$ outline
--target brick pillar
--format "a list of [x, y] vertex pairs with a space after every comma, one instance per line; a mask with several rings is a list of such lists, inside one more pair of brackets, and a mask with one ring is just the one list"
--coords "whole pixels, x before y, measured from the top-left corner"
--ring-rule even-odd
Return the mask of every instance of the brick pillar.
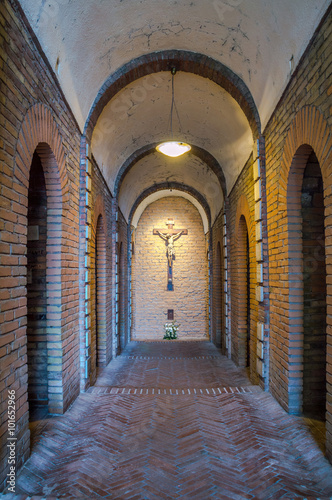
[[96, 230], [95, 261], [95, 296], [96, 334], [96, 366], [106, 366], [107, 355], [106, 352], [107, 340], [106, 307], [106, 293], [107, 289], [106, 278], [107, 274], [106, 273], [107, 264], [106, 257], [106, 241], [103, 217], [100, 215], [98, 218]]
[[229, 261], [228, 252], [229, 246], [227, 226], [227, 207], [229, 201], [225, 200], [223, 218], [223, 241], [222, 245], [223, 249], [222, 253], [223, 257], [223, 261], [222, 265], [223, 269], [223, 278], [222, 311], [223, 311], [222, 318], [222, 327], [225, 334], [225, 353], [231, 359], [232, 346], [230, 330], [230, 317], [231, 319], [230, 310], [231, 303], [230, 300], [230, 290], [229, 288], [230, 284]]
[[112, 357], [117, 356], [118, 336], [118, 268], [118, 203], [115, 197], [112, 201], [112, 206], [111, 219], [112, 223], [111, 236], [111, 257], [112, 261], [111, 265], [112, 271], [112, 298], [111, 302], [112, 316]]
[[261, 381], [262, 387], [267, 391], [269, 386], [269, 271], [268, 248], [267, 217], [266, 184], [265, 153], [265, 139], [261, 136], [255, 143], [253, 151], [253, 166], [254, 188], [255, 210], [255, 229], [256, 251], [257, 274], [256, 279], [256, 297], [258, 305], [257, 339], [256, 350], [257, 358], [256, 365], [256, 369]]
[[80, 272], [79, 276], [80, 292], [80, 360], [81, 382], [81, 390], [85, 391], [90, 386], [91, 364], [91, 305], [91, 244], [92, 236], [91, 213], [91, 171], [92, 167], [91, 160], [89, 156], [89, 146], [85, 138], [86, 137], [82, 137], [80, 155], [81, 153], [80, 170], [81, 168], [80, 183]]

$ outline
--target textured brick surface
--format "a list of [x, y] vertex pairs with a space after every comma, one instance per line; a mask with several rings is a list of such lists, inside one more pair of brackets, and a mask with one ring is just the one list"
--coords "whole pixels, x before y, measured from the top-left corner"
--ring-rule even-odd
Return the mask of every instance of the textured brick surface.
[[[163, 326], [167, 319], [167, 309], [173, 309], [175, 322], [180, 323], [179, 337], [203, 337], [207, 336], [208, 269], [205, 238], [202, 221], [198, 211], [189, 201], [178, 197], [168, 197], [157, 201], [148, 206], [141, 217], [134, 236], [135, 253], [132, 259], [133, 306], [134, 305], [132, 339], [162, 339], [164, 334]], [[173, 263], [173, 275], [174, 291], [167, 291], [167, 262], [165, 241], [157, 235], [153, 235], [154, 228], [167, 230], [166, 222], [170, 216], [175, 221], [174, 230], [181, 229], [188, 229], [188, 235], [183, 235], [174, 243], [175, 249], [175, 259]]]
[[[332, 161], [331, 150], [331, 96], [330, 85], [331, 63], [331, 11], [318, 32], [314, 37], [272, 117], [265, 130], [266, 147], [267, 197], [269, 244], [270, 282], [270, 388], [272, 393], [283, 406], [291, 412], [298, 413], [302, 412], [303, 364], [304, 347], [303, 328], [304, 311], [303, 304], [303, 283], [302, 279], [303, 259], [301, 200], [301, 192], [305, 167], [312, 152], [316, 155], [322, 173], [324, 193], [326, 253], [327, 273], [331, 274], [329, 266], [331, 249], [330, 233], [331, 219], [331, 178], [330, 174]], [[327, 454], [332, 458], [332, 409], [331, 404], [332, 382], [331, 333], [331, 317], [327, 308], [327, 366], [327, 414]], [[327, 305], [331, 300], [330, 277], [327, 276]], [[316, 245], [319, 258], [321, 246], [318, 241]], [[315, 259], [315, 265], [319, 265], [319, 260]]]
[[[22, 500], [30, 496], [77, 498], [198, 499], [278, 499], [329, 498], [332, 494], [332, 470], [303, 421], [287, 415], [269, 394], [250, 384], [244, 373], [229, 360], [221, 356], [216, 348], [209, 342], [133, 342], [128, 345], [123, 354], [102, 371], [95, 387], [80, 396], [66, 415], [40, 423], [35, 430], [33, 451], [31, 457], [19, 476], [17, 492]], [[227, 389], [218, 391], [218, 385]]]
[[[47, 298], [46, 311], [47, 335], [49, 352], [47, 361], [48, 399], [50, 411], [62, 413], [79, 393], [78, 348], [78, 226], [79, 145], [80, 133], [49, 66], [41, 55], [22, 19], [16, 3], [6, 0], [0, 4], [1, 45], [1, 112], [0, 135], [1, 162], [0, 173], [0, 206], [1, 228], [0, 252], [1, 276], [0, 280], [1, 294], [0, 326], [1, 340], [1, 366], [0, 383], [2, 404], [7, 401], [7, 389], [16, 389], [16, 412], [18, 468], [29, 455], [28, 406], [27, 378], [28, 374], [27, 353], [27, 280], [32, 276], [27, 276], [27, 229], [29, 177], [33, 154], [37, 150], [44, 171], [47, 200], [47, 219], [40, 223], [42, 235], [47, 221], [47, 256], [43, 263], [46, 267], [46, 286]], [[1, 482], [4, 476], [5, 458], [7, 449], [2, 440], [0, 448]], [[4, 440], [7, 423], [7, 413], [2, 405], [1, 436]]]
[[116, 224], [113, 215], [113, 205], [111, 196], [106, 184], [94, 161], [92, 165], [91, 182], [92, 232], [90, 261], [91, 275], [91, 301], [93, 305], [91, 309], [91, 370], [89, 383], [93, 384], [96, 378], [96, 366], [106, 366], [114, 354], [115, 334], [115, 318], [113, 318], [116, 296], [112, 279], [115, 269], [115, 238]]
[[[229, 255], [230, 277], [231, 323], [232, 347], [231, 345], [232, 359], [243, 366], [249, 364], [250, 374], [253, 381], [258, 382], [258, 376], [256, 370], [256, 344], [258, 313], [258, 304], [256, 298], [256, 267], [255, 244], [254, 201], [254, 194], [252, 168], [252, 163], [248, 162], [236, 184], [230, 194], [229, 207], [227, 214], [227, 222], [230, 254]], [[249, 327], [247, 323], [248, 318], [247, 311], [247, 272], [244, 261], [249, 258], [249, 284], [250, 308]], [[246, 234], [248, 235], [249, 247], [249, 254], [247, 250]], [[247, 343], [247, 333], [250, 339]], [[246, 353], [248, 346], [250, 353]]]

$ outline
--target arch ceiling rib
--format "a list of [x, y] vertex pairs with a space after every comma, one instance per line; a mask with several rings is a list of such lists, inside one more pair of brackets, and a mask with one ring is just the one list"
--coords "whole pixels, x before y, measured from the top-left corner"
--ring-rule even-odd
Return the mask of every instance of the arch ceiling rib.
[[[253, 143], [252, 131], [246, 117], [239, 104], [222, 88], [210, 80], [191, 73], [177, 72], [175, 79], [175, 98], [180, 120], [175, 120], [173, 125], [174, 139], [189, 143], [198, 157], [208, 157], [212, 167], [217, 174], [221, 184], [230, 190], [252, 151]], [[96, 124], [91, 141], [92, 151], [112, 193], [116, 193], [118, 172], [124, 173], [126, 163], [137, 154], [145, 154], [145, 148], [168, 139], [171, 90], [171, 72], [161, 72], [154, 75], [152, 80], [150, 75], [137, 80], [121, 90], [104, 108]]]
[[[114, 186], [114, 195], [117, 196], [124, 180], [129, 171], [135, 166], [135, 164], [148, 155], [156, 153], [156, 147], [157, 143], [145, 146], [138, 150], [126, 160], [119, 170]], [[198, 158], [210, 168], [217, 178], [224, 196], [226, 196], [226, 183], [223, 171], [214, 157], [206, 151], [196, 146], [192, 146], [190, 154]], [[186, 158], [180, 158], [177, 160], [168, 159], [164, 158], [158, 154], [154, 157], [160, 161], [168, 162], [171, 165], [178, 161], [185, 163]]]
[[133, 165], [125, 177], [121, 186], [118, 199], [120, 208], [127, 221], [130, 219], [131, 208], [140, 197], [141, 193], [145, 193], [144, 197], [151, 191], [158, 189], [165, 188], [181, 189], [194, 194], [196, 198], [200, 200], [201, 205], [205, 207], [209, 214], [209, 220], [214, 221], [222, 207], [224, 198], [222, 190], [217, 177], [213, 171], [199, 158], [189, 154], [182, 158], [170, 160], [156, 152], [153, 152]]
[[129, 219], [129, 223], [136, 228], [140, 218], [146, 207], [155, 201], [164, 197], [169, 197], [180, 196], [190, 201], [198, 210], [201, 216], [203, 225], [204, 232], [206, 235], [210, 228], [209, 209], [204, 200], [198, 193], [188, 187], [179, 189], [160, 184], [159, 186], [155, 186], [154, 190], [148, 190], [139, 197], [133, 205]]
[[[181, 50], [168, 50], [166, 51], [151, 53], [137, 58], [124, 65], [108, 78], [99, 91], [88, 117], [85, 127], [85, 132], [89, 138], [102, 111], [107, 104], [118, 92], [131, 83], [140, 78], [151, 75], [153, 81], [155, 73], [165, 72], [170, 72], [174, 66], [177, 72], [181, 71], [194, 74], [209, 79], [227, 91], [240, 105], [252, 129], [253, 135], [257, 136], [260, 131], [260, 123], [259, 114], [250, 91], [241, 78], [221, 63], [204, 54]], [[150, 85], [147, 82], [142, 90], [143, 95], [145, 90], [149, 90]], [[159, 79], [155, 76], [155, 80]]]

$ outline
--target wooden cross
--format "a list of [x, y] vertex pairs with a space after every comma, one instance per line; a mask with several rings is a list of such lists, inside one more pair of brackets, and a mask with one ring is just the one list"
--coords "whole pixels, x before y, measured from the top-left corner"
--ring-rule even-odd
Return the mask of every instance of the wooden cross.
[[168, 264], [167, 283], [167, 290], [172, 291], [174, 290], [173, 281], [173, 261], [175, 258], [174, 242], [178, 239], [183, 235], [188, 235], [188, 229], [173, 229], [174, 223], [173, 219], [169, 218], [166, 224], [168, 227], [167, 231], [160, 229], [153, 229], [153, 235], [159, 235], [166, 243], [166, 252]]

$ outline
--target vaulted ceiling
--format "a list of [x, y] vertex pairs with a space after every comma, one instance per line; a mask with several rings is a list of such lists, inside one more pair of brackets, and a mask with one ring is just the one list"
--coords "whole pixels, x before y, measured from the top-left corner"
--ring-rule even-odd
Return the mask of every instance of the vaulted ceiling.
[[[133, 209], [154, 191], [153, 199], [169, 193], [168, 189], [176, 189], [185, 196], [193, 196], [209, 213], [212, 223], [222, 207], [223, 199], [230, 191], [251, 153], [255, 136], [264, 129], [294, 69], [330, 2], [325, 0], [141, 0], [20, 0], [23, 9], [58, 79], [82, 132], [90, 132], [92, 152], [112, 193], [118, 197], [120, 209], [127, 219], [133, 215]], [[177, 159], [170, 159], [155, 151], [154, 146], [168, 137], [171, 99], [171, 71], [174, 65], [178, 70], [174, 79], [177, 114], [173, 114], [173, 135], [193, 146], [192, 152]]]

